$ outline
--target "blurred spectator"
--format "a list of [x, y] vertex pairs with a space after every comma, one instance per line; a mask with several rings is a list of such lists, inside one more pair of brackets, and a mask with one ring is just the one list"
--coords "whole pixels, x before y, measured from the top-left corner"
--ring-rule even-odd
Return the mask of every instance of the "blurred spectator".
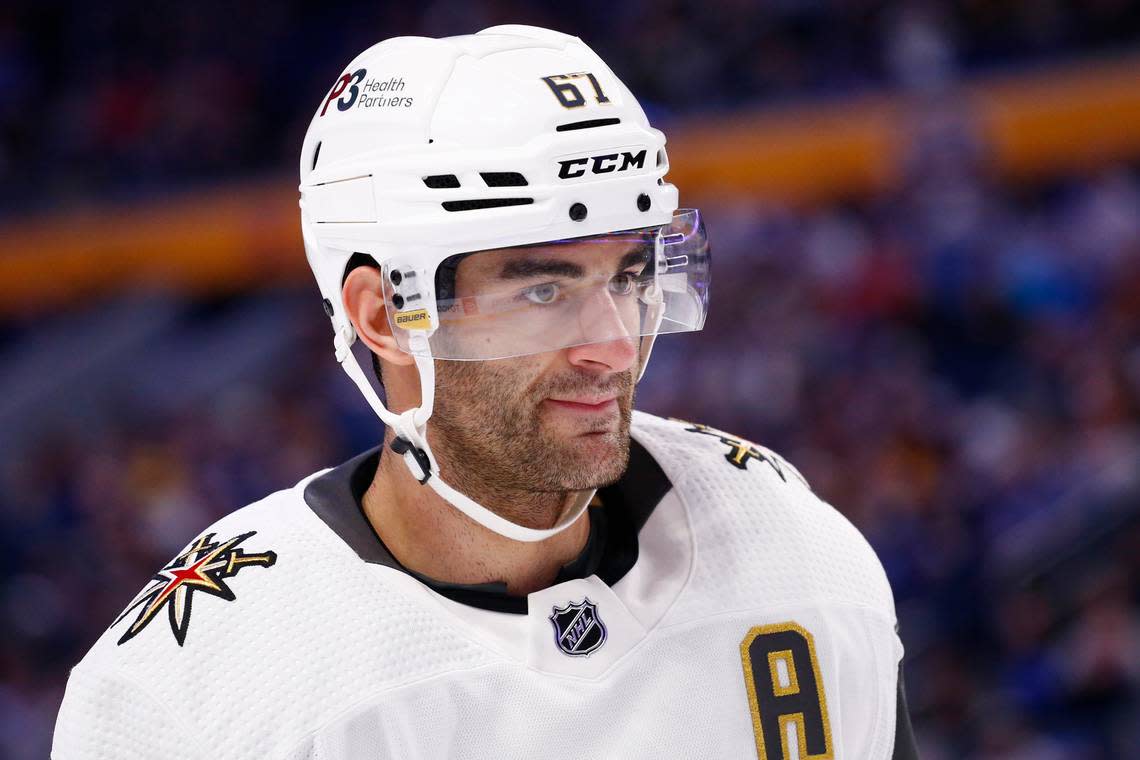
[[1125, 48], [1140, 39], [1140, 6], [1126, 0], [1009, 0], [994, 2], [802, 0], [760, 3], [747, 0], [586, 3], [571, 13], [554, 0], [439, 0], [426, 4], [345, 2], [335, 8], [296, 0], [225, 3], [214, 0], [166, 7], [160, 15], [139, 0], [119, 0], [113, 4], [49, 3], [13, 0], [0, 9], [0, 174], [0, 206], [5, 214], [107, 194], [139, 197], [201, 181], [265, 170], [294, 170], [298, 144], [314, 107], [351, 54], [386, 36], [464, 34], [502, 22], [539, 24], [582, 36], [612, 65], [655, 117], [807, 95], [843, 94], [892, 84], [932, 93], [968, 73]]

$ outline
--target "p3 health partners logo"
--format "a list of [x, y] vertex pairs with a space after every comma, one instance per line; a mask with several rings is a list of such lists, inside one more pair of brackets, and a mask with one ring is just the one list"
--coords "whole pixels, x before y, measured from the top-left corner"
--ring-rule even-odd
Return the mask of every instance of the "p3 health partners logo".
[[333, 86], [321, 110], [320, 116], [324, 117], [330, 105], [335, 102], [338, 110], [344, 112], [356, 107], [363, 108], [410, 108], [413, 104], [413, 96], [393, 93], [403, 93], [406, 88], [406, 83], [402, 77], [393, 76], [388, 78], [368, 77], [367, 70], [362, 68], [342, 75]]

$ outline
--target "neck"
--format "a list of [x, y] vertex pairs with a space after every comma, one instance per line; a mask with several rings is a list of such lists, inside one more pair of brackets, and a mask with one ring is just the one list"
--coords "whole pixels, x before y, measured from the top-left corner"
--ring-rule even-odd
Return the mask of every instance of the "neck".
[[[554, 536], [539, 542], [521, 542], [509, 539], [485, 528], [463, 514], [429, 488], [418, 483], [405, 466], [385, 450], [372, 482], [363, 499], [365, 515], [390, 552], [406, 568], [440, 581], [465, 584], [505, 581], [509, 594], [522, 596], [551, 585], [561, 568], [580, 554], [589, 536], [589, 512], [585, 511], [571, 526]], [[509, 503], [484, 504], [508, 519], [520, 514], [534, 514], [536, 503], [534, 495], [528, 494]], [[553, 524], [574, 497], [573, 493], [540, 495], [548, 502], [549, 524]]]

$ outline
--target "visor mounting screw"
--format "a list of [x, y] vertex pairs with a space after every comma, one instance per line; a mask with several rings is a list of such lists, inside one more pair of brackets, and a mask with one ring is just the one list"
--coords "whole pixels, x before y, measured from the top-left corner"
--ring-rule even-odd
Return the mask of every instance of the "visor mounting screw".
[[651, 206], [651, 199], [649, 195], [642, 193], [637, 197], [637, 208], [642, 212], [647, 212]]
[[392, 302], [396, 309], [399, 310], [403, 308], [405, 302], [403, 297], [399, 294], [395, 294], [392, 298]]
[[325, 298], [323, 301], [323, 308], [327, 316], [331, 318], [334, 313], [333, 305], [331, 303], [329, 299]]
[[569, 211], [569, 216], [572, 221], [582, 221], [586, 218], [588, 211], [586, 206], [583, 203], [577, 202], [570, 206]]
[[399, 286], [403, 280], [403, 276], [400, 271], [394, 270], [389, 274], [391, 282], [395, 286]]

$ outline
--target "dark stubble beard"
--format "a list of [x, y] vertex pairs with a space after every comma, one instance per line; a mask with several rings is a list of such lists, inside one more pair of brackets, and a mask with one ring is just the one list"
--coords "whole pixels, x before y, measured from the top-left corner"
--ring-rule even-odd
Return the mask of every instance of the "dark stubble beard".
[[[630, 444], [629, 435], [634, 392], [634, 370], [603, 377], [574, 368], [535, 383], [512, 361], [463, 362], [436, 361], [436, 399], [429, 425], [429, 441], [439, 461], [442, 479], [500, 516], [527, 527], [547, 528], [557, 520], [567, 492], [600, 488], [616, 482], [628, 467]], [[544, 424], [541, 405], [544, 398], [617, 393], [619, 423], [614, 430], [611, 416], [593, 432], [585, 421], [569, 435]]]

